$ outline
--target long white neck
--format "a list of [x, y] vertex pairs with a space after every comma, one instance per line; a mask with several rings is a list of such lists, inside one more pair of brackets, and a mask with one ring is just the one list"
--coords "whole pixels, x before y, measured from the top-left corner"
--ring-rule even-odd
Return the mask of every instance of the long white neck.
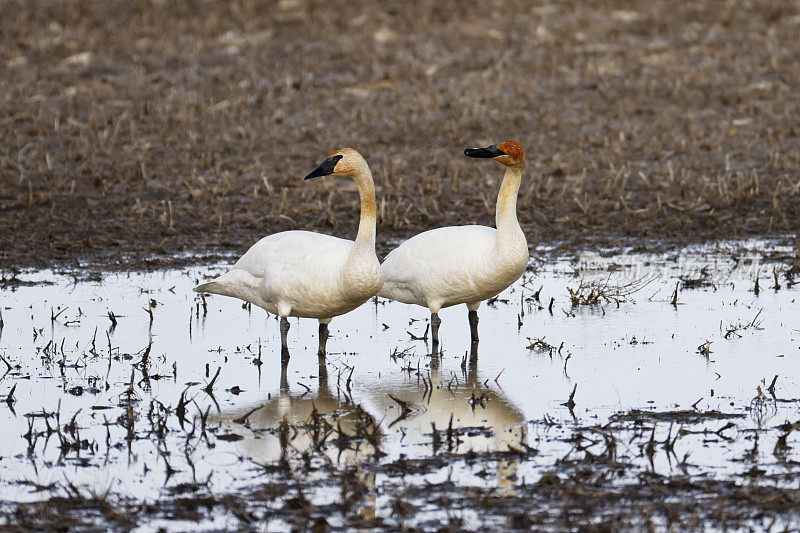
[[514, 235], [521, 231], [517, 217], [516, 209], [517, 197], [520, 185], [521, 175], [524, 168], [524, 161], [520, 164], [507, 167], [498, 195], [496, 207], [496, 227], [498, 231], [498, 241], [502, 240], [506, 237]]
[[358, 187], [361, 205], [358, 232], [355, 241], [355, 247], [358, 249], [364, 249], [371, 250], [374, 254], [376, 231], [376, 205], [375, 190], [372, 175], [366, 163], [357, 167], [356, 172], [352, 176]]

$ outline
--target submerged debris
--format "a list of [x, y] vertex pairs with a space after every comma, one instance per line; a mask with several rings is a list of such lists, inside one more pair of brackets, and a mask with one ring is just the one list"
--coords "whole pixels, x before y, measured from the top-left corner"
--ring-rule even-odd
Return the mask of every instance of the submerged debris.
[[656, 278], [650, 277], [638, 279], [628, 283], [622, 284], [618, 284], [611, 281], [611, 276], [601, 281], [591, 281], [581, 280], [577, 287], [568, 287], [567, 289], [570, 296], [570, 300], [573, 307], [584, 306], [594, 306], [605, 303], [613, 303], [618, 305], [629, 300], [631, 296], [651, 283]]
[[[0, 457], [0, 473], [11, 466], [20, 475], [1, 477], [0, 528], [144, 528], [186, 520], [211, 529], [224, 514], [227, 528], [269, 527], [394, 530], [400, 529], [537, 527], [546, 529], [617, 528], [689, 529], [763, 523], [762, 516], [800, 525], [797, 510], [782, 499], [795, 497], [798, 459], [796, 405], [782, 355], [795, 352], [797, 332], [780, 324], [792, 322], [796, 287], [768, 295], [783, 306], [778, 314], [763, 293], [759, 308], [754, 308], [750, 282], [732, 283], [720, 277], [717, 291], [683, 292], [679, 306], [664, 305], [678, 281], [663, 277], [638, 300], [613, 313], [576, 312], [568, 320], [538, 304], [521, 282], [481, 316], [485, 331], [477, 347], [448, 331], [443, 352], [431, 358], [424, 340], [408, 339], [409, 317], [388, 302], [354, 311], [358, 335], [340, 335], [327, 359], [307, 358], [306, 346], [316, 343], [315, 333], [301, 336], [290, 365], [279, 364], [277, 324], [233, 303], [185, 298], [200, 271], [111, 275], [100, 285], [55, 277], [56, 287], [20, 287], [2, 311], [0, 362], [0, 420], [11, 429]], [[538, 269], [537, 298], [549, 302], [572, 281], [562, 277], [566, 261]], [[696, 320], [712, 310], [746, 317], [724, 341], [728, 320]], [[758, 366], [765, 377], [757, 383], [735, 381], [742, 360]], [[714, 339], [714, 361], [709, 340], [697, 348], [707, 359], [687, 357], [687, 339]], [[619, 266], [606, 286], [623, 286], [630, 273]], [[633, 408], [616, 411], [612, 407], [623, 401]], [[697, 498], [715, 503], [697, 510]], [[758, 350], [768, 335], [770, 351]]]

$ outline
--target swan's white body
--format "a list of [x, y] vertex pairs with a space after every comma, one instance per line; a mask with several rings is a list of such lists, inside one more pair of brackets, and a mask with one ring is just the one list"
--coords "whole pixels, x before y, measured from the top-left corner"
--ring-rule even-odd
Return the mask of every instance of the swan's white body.
[[287, 231], [265, 237], [252, 246], [236, 263], [232, 269], [214, 280], [196, 287], [195, 291], [231, 296], [247, 301], [284, 318], [289, 316], [315, 318], [326, 325], [332, 317], [351, 311], [376, 294], [382, 285], [382, 275], [379, 262], [375, 253], [375, 231], [376, 221], [374, 184], [366, 161], [354, 150], [346, 148], [334, 153], [329, 160], [341, 155], [332, 174], [351, 176], [357, 184], [361, 202], [361, 213], [357, 238], [353, 241], [306, 231]]
[[481, 302], [500, 293], [520, 277], [527, 266], [529, 255], [526, 239], [516, 217], [516, 202], [524, 161], [524, 154], [518, 144], [511, 141], [518, 150], [514, 158], [506, 154], [496, 158], [507, 167], [498, 196], [496, 211], [496, 229], [477, 225], [439, 228], [421, 233], [404, 242], [388, 255], [382, 265], [385, 280], [378, 296], [427, 307], [435, 315], [442, 308], [465, 303], [471, 312], [476, 310]]
[[381, 285], [380, 266], [373, 250], [359, 250], [353, 241], [307, 231], [287, 231], [265, 237], [252, 246], [236, 263], [231, 270], [214, 280], [197, 288], [198, 292], [209, 292], [238, 298], [263, 308], [268, 312], [284, 317], [291, 316], [325, 320], [351, 311], [376, 294]]
[[474, 311], [482, 301], [497, 295], [519, 278], [525, 270], [528, 260], [528, 250], [526, 241], [521, 229], [503, 241], [498, 241], [498, 231], [490, 227], [471, 225], [439, 228], [418, 234], [402, 244], [388, 255], [382, 266], [386, 280], [378, 295], [405, 303], [427, 307], [435, 314], [439, 309], [465, 303]]

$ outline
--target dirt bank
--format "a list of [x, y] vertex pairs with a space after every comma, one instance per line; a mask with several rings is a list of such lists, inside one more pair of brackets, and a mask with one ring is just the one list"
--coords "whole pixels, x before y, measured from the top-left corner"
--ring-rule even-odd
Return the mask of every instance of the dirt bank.
[[333, 150], [345, 144], [359, 148], [371, 163], [379, 189], [379, 239], [406, 237], [422, 229], [454, 223], [490, 223], [501, 167], [463, 158], [462, 148], [516, 138], [527, 148], [528, 175], [521, 189], [520, 216], [530, 240], [558, 240], [579, 243], [645, 238], [679, 241], [796, 231], [800, 217], [800, 144], [798, 137], [800, 78], [800, 6], [789, 2], [565, 2], [554, 4], [519, 2], [389, 2], [385, 3], [284, 0], [278, 2], [0, 1], [0, 266], [19, 267], [92, 261], [112, 267], [139, 264], [143, 257], [185, 251], [238, 251], [268, 232], [294, 228], [314, 229], [343, 236], [354, 235], [356, 196], [348, 184], [330, 179], [304, 184], [300, 178]]

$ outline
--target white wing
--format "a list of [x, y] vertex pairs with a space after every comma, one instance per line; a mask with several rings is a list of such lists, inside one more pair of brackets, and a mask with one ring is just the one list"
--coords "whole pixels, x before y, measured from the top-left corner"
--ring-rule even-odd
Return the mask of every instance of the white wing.
[[406, 303], [425, 305], [434, 300], [441, 300], [446, 306], [451, 300], [467, 298], [479, 292], [476, 286], [480, 281], [481, 273], [487, 270], [487, 262], [493, 258], [497, 232], [494, 228], [471, 225], [439, 228], [421, 233], [404, 242], [387, 256], [382, 266], [386, 280], [379, 295]]
[[282, 307], [290, 307], [294, 316], [315, 316], [324, 315], [341, 305], [342, 295], [342, 285], [341, 274], [354, 243], [348, 240], [307, 231], [288, 231], [265, 237], [250, 248], [237, 262], [233, 269], [245, 271], [258, 279], [260, 296], [263, 300], [276, 306], [276, 311], [280, 313]]
[[236, 263], [233, 268], [245, 271], [258, 278], [263, 278], [267, 270], [280, 272], [285, 271], [296, 273], [296, 276], [305, 276], [320, 280], [327, 275], [338, 272], [337, 268], [345, 263], [353, 245], [353, 241], [308, 231], [287, 231], [264, 237], [252, 246]]

